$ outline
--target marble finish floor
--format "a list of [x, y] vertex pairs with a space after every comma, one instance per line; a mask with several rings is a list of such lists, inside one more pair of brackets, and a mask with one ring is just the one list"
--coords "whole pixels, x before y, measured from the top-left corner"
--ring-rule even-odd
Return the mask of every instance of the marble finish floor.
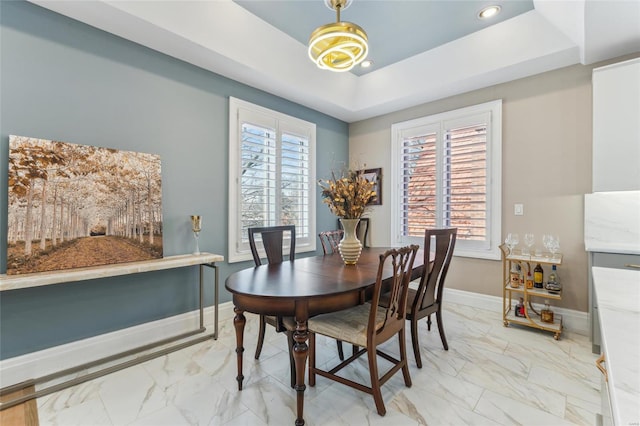
[[[588, 337], [565, 331], [557, 342], [550, 333], [514, 326], [506, 328], [502, 325], [501, 313], [448, 303], [444, 313], [444, 323], [449, 345], [448, 352], [443, 349], [436, 326], [428, 333], [425, 320], [421, 325], [423, 368], [417, 370], [408, 335], [407, 337], [413, 387], [405, 388], [401, 373], [397, 374], [383, 386], [383, 396], [387, 410], [386, 417], [378, 416], [371, 396], [318, 376], [316, 386], [305, 391], [305, 420], [307, 425], [592, 425], [600, 408], [600, 379]], [[37, 399], [40, 425], [75, 425], [294, 425], [296, 409], [295, 393], [289, 386], [289, 370], [285, 336], [268, 327], [261, 360], [253, 360], [258, 324], [256, 316], [247, 313], [247, 326], [245, 330], [244, 391], [237, 391], [235, 337], [232, 320], [220, 322], [220, 339], [209, 340], [167, 355]], [[336, 362], [337, 356], [335, 343], [318, 336], [318, 364]], [[366, 361], [363, 357], [358, 364], [346, 369], [349, 376], [368, 382]], [[384, 346], [390, 352], [397, 353], [397, 340], [393, 339]]]

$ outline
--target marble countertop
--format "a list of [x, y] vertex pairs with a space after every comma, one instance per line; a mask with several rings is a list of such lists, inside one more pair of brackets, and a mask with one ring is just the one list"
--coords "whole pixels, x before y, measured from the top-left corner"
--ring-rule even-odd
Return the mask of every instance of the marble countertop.
[[640, 254], [640, 191], [618, 191], [616, 192], [603, 192], [586, 194], [584, 198], [585, 205], [584, 226], [585, 251], [632, 254]]
[[640, 418], [640, 271], [607, 268], [593, 267], [593, 278], [598, 308], [605, 359], [605, 364], [608, 374], [608, 385], [614, 424], [625, 425], [638, 424]]

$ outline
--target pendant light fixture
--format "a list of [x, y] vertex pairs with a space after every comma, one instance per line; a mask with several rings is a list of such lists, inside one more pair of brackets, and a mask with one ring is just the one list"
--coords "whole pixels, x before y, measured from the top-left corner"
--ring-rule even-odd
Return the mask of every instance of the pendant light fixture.
[[368, 53], [368, 41], [366, 32], [359, 26], [353, 23], [340, 21], [340, 14], [353, 0], [325, 0], [326, 5], [336, 11], [337, 22], [324, 25], [314, 30], [310, 37], [308, 52], [309, 57], [319, 68], [339, 72], [347, 72], [365, 59]]

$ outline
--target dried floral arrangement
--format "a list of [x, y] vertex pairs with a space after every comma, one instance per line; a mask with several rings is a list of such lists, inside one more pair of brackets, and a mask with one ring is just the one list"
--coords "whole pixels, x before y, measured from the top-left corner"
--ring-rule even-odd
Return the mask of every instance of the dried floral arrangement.
[[332, 178], [327, 180], [320, 180], [319, 184], [322, 189], [322, 194], [323, 202], [327, 204], [332, 212], [338, 217], [346, 219], [357, 219], [362, 216], [370, 201], [376, 197], [376, 193], [374, 189], [375, 183], [367, 180], [361, 173], [352, 170], [348, 170], [338, 177], [332, 171]]

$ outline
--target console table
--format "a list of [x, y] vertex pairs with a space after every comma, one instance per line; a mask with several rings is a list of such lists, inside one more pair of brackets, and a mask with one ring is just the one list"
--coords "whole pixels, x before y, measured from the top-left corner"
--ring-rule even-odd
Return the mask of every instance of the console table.
[[0, 389], [0, 395], [6, 395], [28, 387], [43, 383], [90, 368], [165, 345], [205, 331], [203, 315], [203, 294], [204, 290], [203, 277], [203, 267], [214, 268], [214, 332], [188, 341], [172, 345], [108, 367], [26, 394], [0, 404], [0, 411], [31, 399], [46, 395], [60, 390], [146, 361], [175, 351], [211, 338], [218, 339], [219, 272], [216, 263], [225, 260], [222, 255], [207, 253], [182, 255], [170, 256], [159, 259], [56, 271], [17, 275], [0, 274], [0, 292], [87, 280], [155, 271], [193, 266], [199, 266], [199, 328], [142, 346], [48, 375], [26, 381]]

